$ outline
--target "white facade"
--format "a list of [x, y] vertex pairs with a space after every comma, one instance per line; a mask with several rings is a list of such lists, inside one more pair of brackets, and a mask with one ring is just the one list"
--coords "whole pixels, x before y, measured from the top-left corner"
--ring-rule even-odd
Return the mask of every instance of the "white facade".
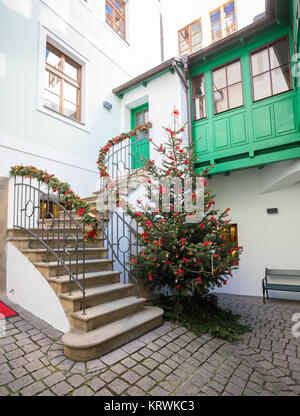
[[[238, 224], [238, 242], [244, 249], [240, 259], [239, 270], [234, 272], [232, 279], [228, 280], [228, 285], [223, 287], [219, 292], [253, 296], [262, 296], [262, 279], [265, 273], [265, 268], [282, 269], [300, 269], [299, 247], [300, 243], [300, 179], [299, 160], [271, 164], [260, 170], [256, 168], [231, 172], [230, 176], [218, 175], [213, 176], [209, 182], [212, 192], [216, 194], [216, 208], [222, 210], [231, 207], [230, 216], [233, 224]], [[299, 294], [290, 292], [270, 292], [270, 296], [279, 298], [300, 299]], [[278, 208], [278, 214], [267, 214], [267, 208]], [[287, 279], [290, 284], [300, 284], [292, 279]], [[292, 177], [289, 173], [292, 169], [295, 173]]]
[[[162, 6], [164, 30], [165, 56], [165, 60], [179, 55], [178, 46], [178, 31], [201, 17], [203, 41], [202, 47], [208, 46], [212, 43], [211, 36], [210, 16], [209, 13], [220, 7], [220, 6], [229, 2], [226, 0], [212, 0], [208, 1], [200, 0], [185, 0], [183, 5], [183, 0], [161, 0]], [[236, 6], [236, 14], [238, 31], [252, 23], [254, 18], [265, 11], [265, 0], [251, 0], [251, 6], [245, 4], [245, 0], [235, 0]]]
[[[64, 173], [59, 177], [62, 164], [67, 163], [66, 168], [71, 174], [71, 184], [78, 193], [85, 189], [80, 184], [78, 169], [82, 167], [95, 172], [92, 180], [97, 181], [96, 165], [99, 149], [108, 139], [121, 132], [120, 109], [120, 100], [112, 93], [112, 89], [140, 73], [160, 63], [159, 28], [159, 11], [158, 2], [145, 0], [131, 0], [126, 3], [126, 42], [105, 22], [105, 0], [63, 0], [0, 0], [0, 89], [1, 93], [0, 108], [0, 176], [8, 176], [11, 165], [17, 163], [28, 164], [28, 159], [40, 169], [51, 169], [62, 181], [69, 175]], [[78, 122], [43, 107], [45, 54], [47, 40], [82, 66], [82, 121]], [[112, 104], [112, 109], [108, 110], [102, 106], [105, 100]], [[70, 164], [76, 166], [72, 173]], [[82, 171], [86, 182], [87, 176]], [[27, 154], [23, 152], [25, 146]]]

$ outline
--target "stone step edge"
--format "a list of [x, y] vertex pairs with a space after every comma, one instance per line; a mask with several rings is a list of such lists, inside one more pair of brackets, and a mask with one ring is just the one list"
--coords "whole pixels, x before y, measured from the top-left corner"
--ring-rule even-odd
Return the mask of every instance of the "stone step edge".
[[88, 332], [84, 332], [73, 328], [67, 333], [63, 335], [62, 340], [64, 345], [72, 349], [82, 350], [94, 347], [102, 344], [146, 324], [148, 322], [163, 316], [163, 310], [157, 307], [149, 306], [142, 311], [116, 321]]
[[86, 315], [82, 315], [82, 311], [78, 311], [69, 313], [70, 317], [86, 322], [90, 321], [114, 312], [119, 310], [120, 311], [129, 307], [137, 305], [142, 304], [147, 300], [143, 298], [139, 298], [132, 296], [128, 296], [123, 298], [107, 302], [103, 304], [93, 306], [86, 309]]

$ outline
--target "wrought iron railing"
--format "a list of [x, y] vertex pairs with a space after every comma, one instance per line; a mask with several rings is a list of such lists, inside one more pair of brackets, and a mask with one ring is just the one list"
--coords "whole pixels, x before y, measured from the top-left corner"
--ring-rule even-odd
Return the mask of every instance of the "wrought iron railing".
[[85, 315], [86, 304], [85, 291], [85, 233], [84, 226], [74, 218], [71, 210], [67, 209], [63, 202], [60, 201], [59, 194], [50, 190], [49, 186], [35, 179], [15, 176], [14, 183], [13, 229], [22, 230], [28, 235], [28, 247], [31, 248], [33, 240], [38, 241], [46, 251], [45, 261], [48, 263], [51, 257], [56, 265], [56, 278], [59, 279], [62, 272], [69, 276], [69, 295], [72, 295], [72, 283], [74, 283], [82, 293], [82, 314]]
[[[149, 151], [150, 143], [147, 133], [139, 133], [135, 138], [133, 143], [132, 138], [128, 138], [120, 143], [114, 145], [105, 161], [106, 168], [110, 179], [104, 178], [100, 180], [100, 191], [98, 205], [100, 217], [100, 224], [105, 240], [106, 246], [111, 257], [115, 262], [115, 266], [121, 273], [121, 280], [125, 283], [131, 283], [135, 284], [137, 291], [137, 296], [140, 297], [140, 288], [138, 275], [134, 274], [130, 266], [130, 258], [139, 251], [139, 246], [137, 236], [141, 231], [136, 222], [127, 214], [126, 207], [126, 196], [136, 189], [141, 183], [143, 169], [144, 165], [149, 157]], [[115, 199], [117, 202], [116, 207], [112, 208], [113, 204], [109, 203]]]

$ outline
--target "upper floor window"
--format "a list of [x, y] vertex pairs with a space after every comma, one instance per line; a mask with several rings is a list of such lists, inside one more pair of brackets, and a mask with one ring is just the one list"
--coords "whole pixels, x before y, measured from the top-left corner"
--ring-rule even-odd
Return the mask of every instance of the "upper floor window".
[[106, 0], [106, 23], [110, 25], [125, 41], [125, 1], [121, 0]]
[[205, 81], [204, 74], [201, 74], [194, 77], [193, 76], [192, 83], [193, 107], [194, 121], [206, 118], [206, 102], [205, 85]]
[[211, 33], [212, 38], [212, 42], [222, 39], [224, 37], [229, 35], [237, 30], [237, 26], [236, 5], [235, 0], [232, 0], [210, 13]]
[[255, 51], [251, 52], [251, 66], [252, 78], [253, 100], [256, 101], [282, 93], [292, 89], [292, 84], [291, 69], [288, 37], [277, 40]]
[[81, 121], [81, 66], [49, 43], [47, 43], [46, 52], [45, 78], [44, 91], [44, 106], [60, 113], [75, 120]]
[[242, 73], [241, 68], [241, 63], [240, 59], [238, 59], [213, 70], [212, 74], [213, 90], [214, 111], [216, 115], [217, 114], [243, 105], [244, 101], [243, 96]]
[[201, 18], [200, 18], [182, 29], [178, 31], [179, 53], [180, 56], [193, 53], [201, 49], [202, 47], [202, 29]]

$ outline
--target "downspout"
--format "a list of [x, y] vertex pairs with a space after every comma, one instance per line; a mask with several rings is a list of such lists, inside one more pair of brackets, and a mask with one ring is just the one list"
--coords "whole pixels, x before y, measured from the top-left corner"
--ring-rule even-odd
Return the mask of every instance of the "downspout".
[[159, 2], [160, 21], [160, 37], [161, 55], [161, 62], [163, 63], [165, 59], [164, 56], [164, 36], [163, 21], [162, 8], [161, 4], [161, 0], [158, 0]]
[[[180, 60], [174, 59], [172, 63], [172, 65], [174, 69], [178, 75], [185, 92], [186, 97], [187, 113], [187, 126], [188, 142], [191, 147], [193, 145], [192, 128], [192, 124], [191, 101], [190, 81], [189, 72], [189, 64], [188, 55], [183, 55]], [[179, 64], [184, 67], [183, 68], [183, 72], [178, 68], [178, 64]]]
[[191, 100], [190, 76], [189, 75], [189, 60], [188, 55], [184, 55], [181, 59], [182, 62], [184, 66], [184, 71], [185, 79], [187, 87], [186, 95], [187, 105], [188, 126], [188, 135], [189, 145], [191, 146], [193, 145], [192, 124]]

